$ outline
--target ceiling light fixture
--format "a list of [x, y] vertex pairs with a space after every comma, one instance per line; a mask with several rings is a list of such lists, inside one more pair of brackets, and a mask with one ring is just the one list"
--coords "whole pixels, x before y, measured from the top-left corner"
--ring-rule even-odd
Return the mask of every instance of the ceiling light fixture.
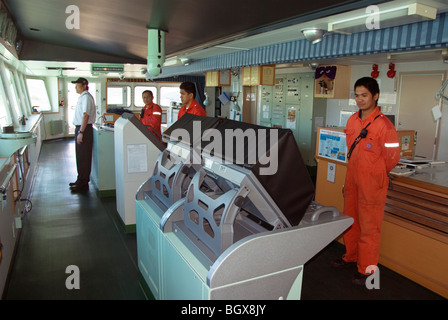
[[327, 33], [327, 31], [321, 29], [313, 28], [306, 28], [301, 30], [305, 38], [313, 44], [315, 44], [323, 40], [324, 37]]
[[165, 67], [182, 66], [186, 66], [190, 65], [192, 61], [190, 59], [186, 58], [183, 58], [173, 57], [166, 60], [165, 61], [163, 65]]
[[182, 65], [186, 66], [190, 65], [192, 61], [190, 59], [186, 58], [180, 58], [180, 60], [182, 64]]
[[319, 65], [320, 64], [316, 62], [313, 62], [309, 63], [309, 68], [314, 71], [316, 70]]

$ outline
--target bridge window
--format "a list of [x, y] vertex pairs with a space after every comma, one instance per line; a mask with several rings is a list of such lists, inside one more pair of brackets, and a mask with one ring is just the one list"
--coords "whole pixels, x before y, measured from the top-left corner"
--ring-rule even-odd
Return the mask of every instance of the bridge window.
[[110, 107], [129, 107], [131, 104], [131, 90], [130, 86], [108, 86], [107, 89], [107, 106]]
[[51, 106], [49, 100], [48, 94], [46, 89], [45, 82], [41, 79], [34, 79], [28, 78], [30, 79], [26, 79], [27, 86], [31, 101], [32, 106], [34, 110], [40, 112], [45, 111], [51, 111]]
[[170, 106], [174, 102], [178, 104], [182, 103], [181, 102], [180, 95], [179, 83], [175, 86], [161, 86], [160, 91], [160, 105], [166, 107]]
[[23, 112], [20, 107], [16, 89], [16, 85], [14, 80], [14, 76], [12, 72], [12, 71], [7, 68], [6, 69], [7, 85], [9, 89], [10, 94], [9, 96], [9, 100], [13, 108], [17, 119], [22, 116]]
[[180, 103], [180, 82], [160, 82], [162, 83], [154, 82], [150, 83], [134, 82], [129, 81], [125, 83], [120, 81], [112, 80], [107, 81], [107, 108], [116, 107], [128, 107], [135, 110], [140, 110], [144, 105], [142, 98], [142, 93], [146, 90], [151, 90], [154, 97], [153, 102], [160, 105], [162, 107], [167, 107], [172, 105], [172, 102]]
[[7, 106], [6, 97], [4, 89], [0, 81], [0, 126], [3, 127], [10, 125], [12, 125], [11, 118], [10, 118]]

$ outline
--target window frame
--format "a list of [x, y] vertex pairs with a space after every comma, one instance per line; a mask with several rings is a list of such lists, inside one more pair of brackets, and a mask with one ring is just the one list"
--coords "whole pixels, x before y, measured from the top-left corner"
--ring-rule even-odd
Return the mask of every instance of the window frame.
[[[106, 109], [119, 107], [125, 108], [136, 111], [137, 110], [141, 110], [142, 106], [136, 106], [136, 99], [141, 99], [141, 97], [136, 97], [135, 92], [135, 87], [153, 87], [157, 89], [156, 92], [152, 91], [155, 96], [154, 102], [163, 108], [161, 109], [171, 107], [160, 104], [161, 98], [161, 87], [174, 87], [179, 88], [182, 82], [136, 82], [128, 81], [124, 82], [114, 81], [106, 81]], [[130, 106], [118, 105], [110, 105], [107, 99], [107, 92], [108, 88], [113, 87], [125, 87], [130, 86], [131, 96]], [[179, 93], [179, 102], [180, 100], [180, 91]]]
[[5, 90], [3, 81], [1, 81], [0, 86], [0, 103], [3, 102], [4, 106], [5, 114], [6, 115], [0, 118], [6, 118], [6, 122], [4, 123], [3, 124], [0, 120], [0, 125], [1, 127], [5, 126], [12, 125], [14, 124], [12, 119], [13, 119], [11, 112], [7, 95], [6, 90]]
[[[20, 84], [22, 88], [22, 90], [24, 97], [24, 105], [27, 115], [27, 116], [31, 116], [32, 112], [32, 108], [31, 101], [27, 85], [26, 84], [26, 78], [24, 74], [18, 72], [18, 76]], [[47, 96], [48, 94], [48, 90], [46, 90], [47, 92]], [[50, 98], [49, 95], [48, 98]], [[51, 102], [50, 105], [51, 107]]]
[[[109, 83], [106, 87], [106, 104], [109, 109], [109, 106], [114, 108], [118, 107], [121, 108], [125, 108], [129, 109], [132, 108], [133, 101], [132, 96], [132, 86], [128, 83], [116, 83], [118, 84], [109, 85]], [[122, 95], [123, 101], [126, 104], [111, 104], [109, 102], [109, 91], [108, 93], [109, 88], [122, 88]], [[128, 103], [129, 101], [129, 105], [125, 105]], [[124, 90], [126, 88], [129, 90]]]
[[[165, 84], [167, 83], [161, 83], [160, 87], [159, 88], [159, 98], [160, 96], [159, 105], [161, 102], [160, 103], [162, 96], [162, 89], [165, 88], [172, 87], [176, 87], [174, 86], [170, 86]], [[181, 83], [179, 83], [179, 85], [177, 87], [179, 91], [178, 101], [177, 99], [176, 104], [179, 103], [181, 103], [180, 95], [180, 91], [179, 87]], [[171, 106], [171, 102], [169, 106], [168, 104], [166, 107], [170, 107]]]
[[43, 82], [47, 98], [49, 107], [49, 109], [41, 109], [37, 111], [40, 112], [53, 112], [53, 108], [51, 104], [50, 97], [48, 93], [47, 85], [46, 80], [40, 77], [26, 77], [26, 79], [25, 81], [29, 99], [30, 111], [31, 113], [34, 106], [33, 107], [33, 102], [31, 98], [29, 86], [27, 80], [39, 80]]
[[9, 87], [4, 89], [6, 89], [9, 102], [10, 110], [11, 111], [14, 124], [17, 125], [19, 124], [19, 119], [23, 114], [24, 113], [22, 109], [20, 101], [16, 87], [14, 72], [15, 71], [11, 70], [7, 65], [4, 70], [6, 75], [6, 79], [4, 79], [8, 82], [5, 84]]

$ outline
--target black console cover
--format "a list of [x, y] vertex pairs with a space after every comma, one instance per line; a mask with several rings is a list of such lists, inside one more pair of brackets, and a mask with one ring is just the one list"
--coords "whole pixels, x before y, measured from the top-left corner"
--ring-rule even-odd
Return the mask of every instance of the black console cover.
[[[185, 136], [182, 142], [192, 147], [200, 145], [202, 152], [211, 142], [206, 138], [206, 129], [215, 129], [221, 134], [222, 140], [221, 156], [214, 149], [212, 154], [226, 162], [230, 162], [250, 169], [280, 209], [291, 225], [298, 225], [303, 217], [306, 210], [314, 197], [314, 185], [299, 150], [291, 129], [270, 128], [221, 118], [204, 117], [186, 114], [165, 131], [164, 135], [167, 139], [178, 141], [179, 137], [174, 136], [175, 129], [181, 128], [188, 132], [189, 141], [185, 141]], [[277, 169], [269, 174], [262, 174], [260, 169], [269, 167]], [[259, 139], [265, 139], [265, 145], [258, 150]], [[263, 164], [267, 159], [276, 160], [277, 164], [268, 163]], [[274, 147], [277, 142], [277, 157], [273, 156]], [[277, 139], [272, 135], [273, 131], [277, 131]], [[225, 148], [233, 148], [233, 152], [231, 152]], [[225, 141], [229, 137], [233, 142]], [[196, 129], [196, 136], [192, 133]], [[245, 154], [240, 155], [243, 149]], [[264, 155], [268, 158], [263, 159]], [[232, 159], [228, 158], [230, 154]]]

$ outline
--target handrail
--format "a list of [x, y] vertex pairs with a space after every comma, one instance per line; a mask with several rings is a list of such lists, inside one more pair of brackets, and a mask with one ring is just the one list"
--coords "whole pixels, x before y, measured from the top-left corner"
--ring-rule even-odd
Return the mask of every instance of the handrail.
[[26, 150], [28, 147], [28, 145], [26, 145], [20, 149], [19, 148], [19, 152], [18, 150], [20, 156], [24, 156], [23, 155], [26, 151]]
[[13, 164], [11, 168], [8, 172], [5, 178], [0, 186], [0, 192], [3, 194], [5, 194], [8, 187], [11, 179], [17, 167], [17, 164]]

